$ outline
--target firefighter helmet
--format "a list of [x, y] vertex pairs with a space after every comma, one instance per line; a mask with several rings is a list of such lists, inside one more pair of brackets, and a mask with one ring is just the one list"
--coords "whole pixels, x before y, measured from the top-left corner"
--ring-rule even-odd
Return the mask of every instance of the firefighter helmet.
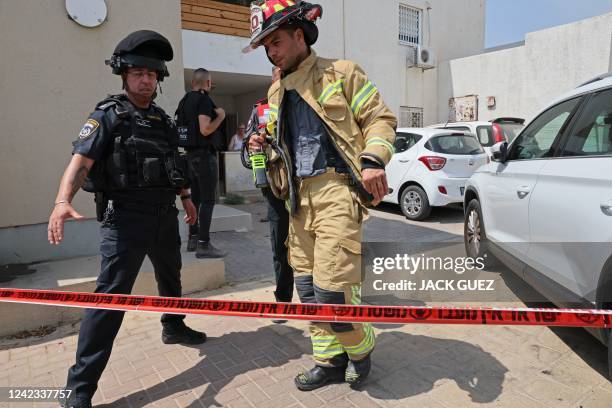
[[309, 46], [315, 43], [318, 37], [318, 29], [314, 22], [322, 16], [322, 6], [298, 0], [262, 0], [251, 3], [251, 40], [249, 45], [243, 49], [245, 53], [257, 48], [261, 45], [262, 40], [274, 31], [284, 25], [291, 25], [297, 28], [303, 29], [306, 42]]

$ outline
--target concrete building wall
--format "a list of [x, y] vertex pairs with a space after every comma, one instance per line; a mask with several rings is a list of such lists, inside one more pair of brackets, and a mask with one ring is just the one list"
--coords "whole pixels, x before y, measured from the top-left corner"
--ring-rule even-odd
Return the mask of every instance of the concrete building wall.
[[[174, 49], [174, 60], [168, 65], [171, 76], [163, 82], [163, 93], [156, 100], [161, 106], [172, 111], [183, 93], [183, 66], [179, 0], [106, 0], [108, 7], [108, 21], [96, 28], [90, 29], [79, 26], [67, 17], [64, 0], [22, 0], [0, 2], [0, 25], [3, 33], [0, 37], [0, 87], [2, 94], [0, 105], [0, 173], [2, 177], [2, 202], [0, 214], [0, 227], [45, 223], [50, 213], [63, 169], [70, 159], [71, 145], [95, 104], [109, 93], [121, 91], [120, 78], [112, 74], [104, 62], [112, 53], [117, 42], [130, 32], [140, 29], [150, 29], [158, 31], [169, 39]], [[80, 192], [75, 199], [75, 207], [89, 217], [94, 215], [93, 199], [91, 194]]]
[[[612, 70], [612, 12], [604, 15], [569, 24], [527, 34], [524, 45], [454, 60], [442, 64], [439, 71], [439, 107], [437, 121], [442, 122], [448, 118], [448, 98], [468, 95], [478, 95], [478, 120], [487, 120], [504, 116], [516, 116], [530, 119], [554, 99], [565, 92], [598, 75]], [[487, 108], [486, 100], [487, 96], [496, 96], [496, 107], [492, 110]]]

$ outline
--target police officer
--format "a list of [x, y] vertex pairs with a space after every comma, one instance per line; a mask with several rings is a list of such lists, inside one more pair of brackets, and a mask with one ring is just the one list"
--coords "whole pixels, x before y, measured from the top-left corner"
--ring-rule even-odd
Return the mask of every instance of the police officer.
[[[80, 187], [96, 193], [98, 218], [101, 222], [101, 272], [97, 280], [96, 293], [129, 294], [146, 254], [154, 266], [160, 296], [181, 297], [180, 271], [181, 267], [180, 240], [175, 199], [180, 194], [188, 224], [196, 221], [196, 211], [186, 187], [186, 175], [178, 150], [178, 138], [174, 124], [162, 109], [153, 103], [158, 82], [169, 75], [165, 62], [173, 59], [173, 50], [167, 39], [156, 32], [143, 30], [129, 35], [119, 43], [107, 64], [111, 66], [114, 74], [121, 75], [126, 93], [109, 97], [99, 103], [86, 121], [74, 145], [73, 156], [63, 175], [48, 227], [48, 239], [51, 244], [59, 244], [63, 237], [63, 225], [68, 218], [83, 219], [70, 203]], [[124, 313], [116, 311], [86, 309], [80, 329], [75, 364], [69, 370], [66, 388], [72, 390], [70, 398], [61, 404], [66, 407], [91, 407], [91, 400], [97, 388], [98, 381], [109, 359], [113, 343], [121, 325]], [[206, 339], [205, 334], [188, 328], [180, 315], [163, 315], [161, 319], [163, 328], [162, 339], [164, 343], [202, 344]]]
[[218, 144], [220, 133], [219, 129], [225, 118], [225, 111], [221, 108], [216, 106], [209, 94], [212, 88], [212, 74], [204, 68], [199, 68], [194, 71], [192, 81], [192, 90], [184, 95], [176, 111], [176, 116], [179, 132], [179, 144], [186, 149], [190, 170], [193, 200], [198, 210], [197, 224], [191, 225], [187, 250], [196, 252], [195, 257], [200, 258], [223, 258], [227, 253], [216, 248], [210, 241], [210, 229], [216, 197], [218, 174], [218, 167], [217, 152], [219, 148]]

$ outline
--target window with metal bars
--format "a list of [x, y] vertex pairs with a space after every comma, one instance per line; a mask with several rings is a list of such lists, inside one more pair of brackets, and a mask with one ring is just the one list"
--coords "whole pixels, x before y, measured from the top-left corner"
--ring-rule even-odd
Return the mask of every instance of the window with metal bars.
[[423, 127], [423, 108], [415, 107], [409, 107], [401, 106], [400, 109], [400, 114], [398, 127], [402, 128], [405, 127]]
[[417, 9], [403, 4], [399, 4], [399, 39], [400, 43], [410, 45], [418, 46], [421, 42], [421, 32], [422, 10]]

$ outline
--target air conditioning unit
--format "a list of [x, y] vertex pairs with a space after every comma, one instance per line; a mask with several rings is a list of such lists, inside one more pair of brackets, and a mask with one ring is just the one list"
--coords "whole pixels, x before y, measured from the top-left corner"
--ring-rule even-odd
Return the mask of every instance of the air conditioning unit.
[[416, 66], [417, 66], [423, 69], [430, 69], [435, 67], [436, 63], [436, 59], [435, 54], [431, 48], [419, 46], [416, 49]]

